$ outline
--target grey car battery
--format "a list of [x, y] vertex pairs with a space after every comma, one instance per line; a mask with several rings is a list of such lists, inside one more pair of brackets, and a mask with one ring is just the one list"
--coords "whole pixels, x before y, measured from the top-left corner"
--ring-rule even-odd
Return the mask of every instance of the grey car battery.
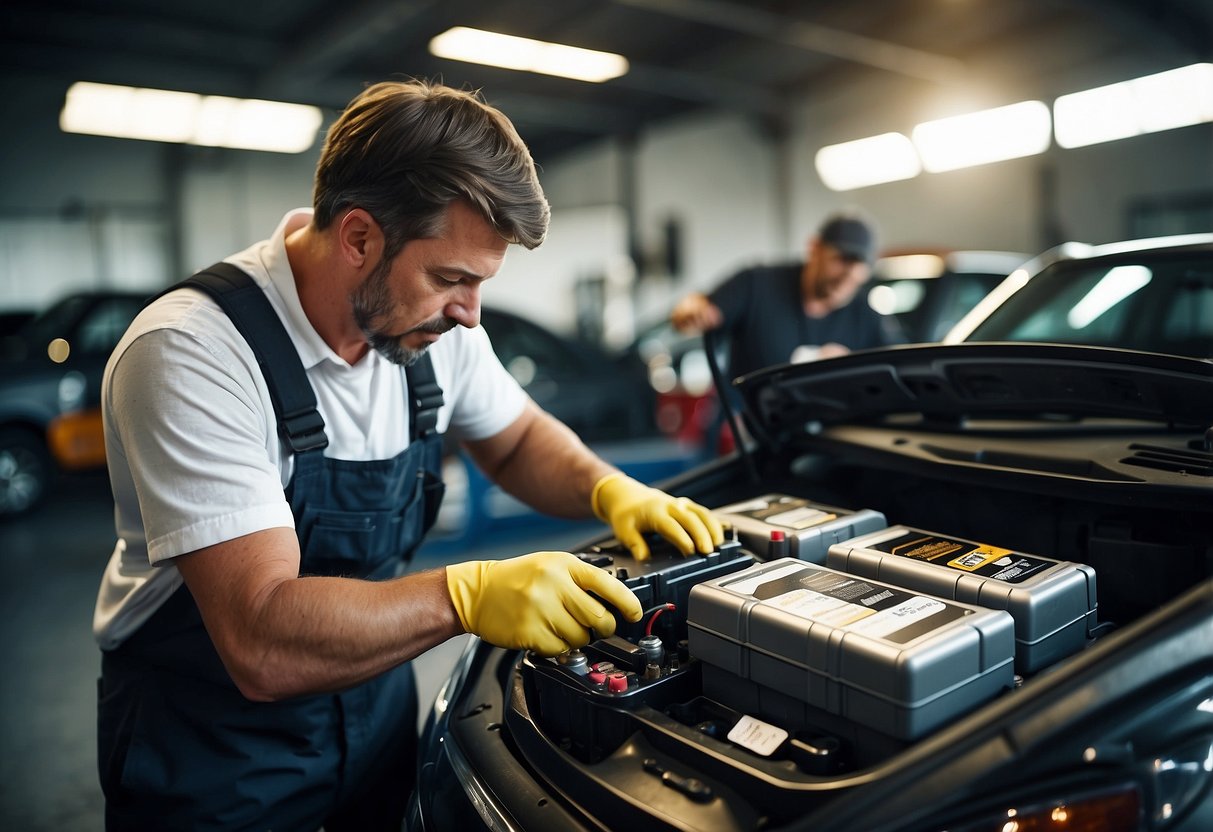
[[949, 722], [1013, 685], [1014, 624], [1008, 613], [930, 597], [791, 558], [779, 558], [693, 587], [688, 604], [688, 650], [702, 663], [704, 694], [737, 708], [765, 716], [811, 722], [821, 713], [842, 718], [895, 738], [913, 740]]
[[772, 493], [714, 509], [713, 513], [720, 522], [734, 527], [743, 546], [764, 560], [774, 547], [770, 545], [772, 532], [782, 532], [786, 542], [786, 549], [773, 556], [787, 555], [823, 565], [831, 544], [888, 527], [888, 522], [881, 512], [867, 508], [854, 510], [836, 507], [784, 494]]
[[1008, 611], [1015, 620], [1017, 673], [1032, 673], [1083, 648], [1097, 623], [1096, 573], [1090, 566], [1033, 555], [899, 525], [831, 546], [825, 564], [839, 570], [950, 599]]

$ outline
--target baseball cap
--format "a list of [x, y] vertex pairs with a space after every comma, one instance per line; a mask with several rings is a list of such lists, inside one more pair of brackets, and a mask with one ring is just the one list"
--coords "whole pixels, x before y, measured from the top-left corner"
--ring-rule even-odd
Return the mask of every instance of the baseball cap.
[[818, 237], [821, 242], [833, 246], [845, 256], [870, 263], [874, 261], [876, 253], [875, 233], [872, 224], [853, 214], [835, 214], [828, 218], [819, 229]]

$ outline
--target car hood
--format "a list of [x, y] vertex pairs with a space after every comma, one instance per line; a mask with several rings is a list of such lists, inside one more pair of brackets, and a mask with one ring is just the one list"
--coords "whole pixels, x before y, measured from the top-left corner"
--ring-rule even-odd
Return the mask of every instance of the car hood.
[[960, 426], [970, 418], [1112, 418], [1141, 420], [1179, 426], [1209, 427], [1213, 417], [1213, 361], [1106, 348], [1028, 343], [972, 343], [953, 345], [916, 345], [858, 352], [835, 359], [771, 367], [737, 379], [752, 430], [761, 438], [776, 445], [788, 445], [826, 425], [902, 418]]

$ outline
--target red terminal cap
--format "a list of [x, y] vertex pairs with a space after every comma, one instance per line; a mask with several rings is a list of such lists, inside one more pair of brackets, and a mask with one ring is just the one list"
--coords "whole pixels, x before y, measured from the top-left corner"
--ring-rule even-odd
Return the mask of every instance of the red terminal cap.
[[785, 533], [781, 530], [772, 530], [770, 533], [770, 540], [774, 542], [780, 542], [785, 540]]
[[609, 692], [625, 692], [628, 688], [628, 680], [626, 674], [622, 672], [617, 671], [608, 675], [607, 680], [607, 684]]

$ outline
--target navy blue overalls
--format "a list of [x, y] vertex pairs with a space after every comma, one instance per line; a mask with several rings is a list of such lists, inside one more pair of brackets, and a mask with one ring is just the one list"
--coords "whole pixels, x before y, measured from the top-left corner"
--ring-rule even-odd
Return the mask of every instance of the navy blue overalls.
[[[327, 830], [398, 829], [415, 779], [417, 700], [411, 665], [405, 664], [366, 683], [338, 693], [261, 704], [243, 698], [222, 665], [188, 589], [183, 585], [134, 635], [115, 650], [104, 652], [99, 690], [98, 755], [108, 829]], [[442, 397], [427, 355], [408, 370], [411, 443], [400, 455], [388, 460], [350, 461], [324, 457], [327, 440], [310, 383], [283, 326], [262, 292], [242, 270], [220, 263], [180, 284], [202, 288], [216, 298], [256, 353], [273, 400], [283, 442], [294, 451], [294, 472], [285, 492], [294, 514], [301, 552], [300, 574], [349, 576], [374, 580], [396, 577], [435, 519], [441, 497], [441, 436], [433, 429]]]

